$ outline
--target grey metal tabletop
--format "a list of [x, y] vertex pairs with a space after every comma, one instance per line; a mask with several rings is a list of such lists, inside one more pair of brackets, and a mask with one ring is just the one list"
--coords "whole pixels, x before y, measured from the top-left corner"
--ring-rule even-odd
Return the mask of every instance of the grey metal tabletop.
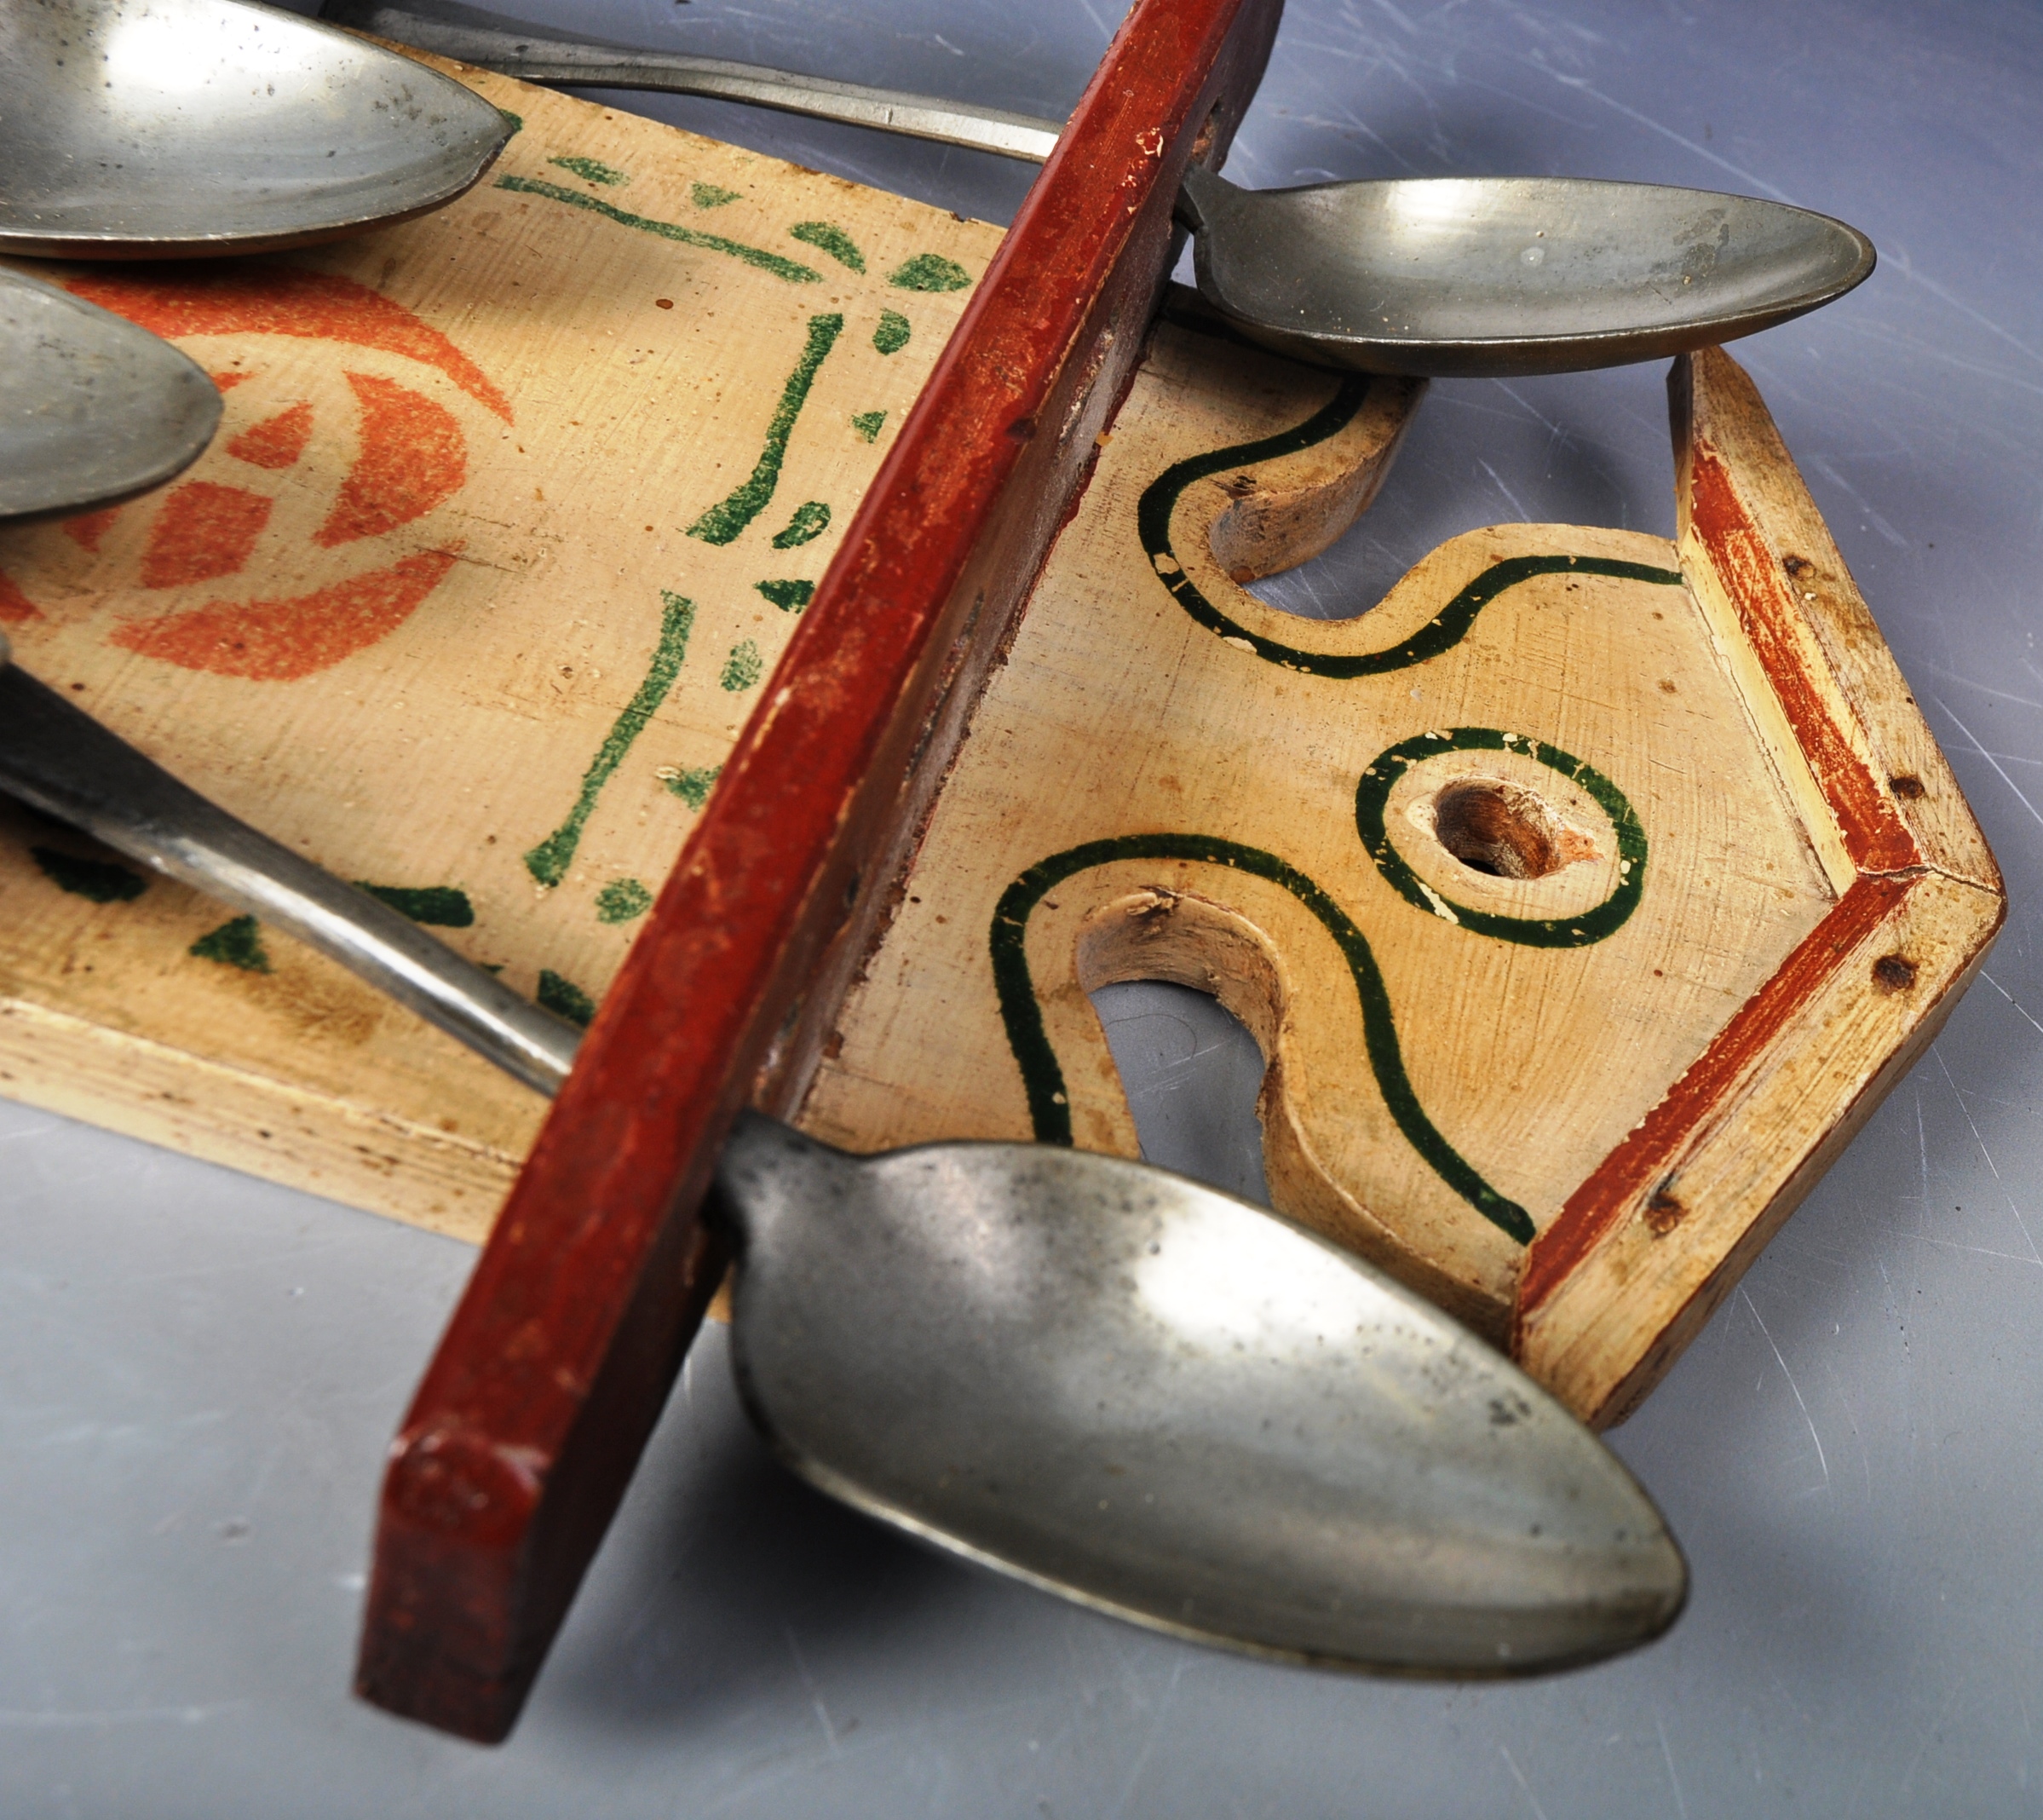
[[[1262, 186], [1362, 176], [1568, 172], [1740, 190], [1833, 212], [1871, 233], [1882, 265], [1853, 297], [1741, 348], [2006, 872], [2010, 924], [1948, 1026], [1614, 1443], [1660, 1502], [1693, 1563], [1691, 1609], [1658, 1645], [1585, 1673], [1480, 1688], [1347, 1679], [1244, 1662], [1138, 1632], [935, 1556], [820, 1499], [771, 1464], [736, 1410], [719, 1332], [705, 1333], [518, 1732], [495, 1751], [450, 1741], [354, 1703], [347, 1689], [381, 1454], [474, 1255], [457, 1243], [0, 1102], [0, 1813], [11, 1816], [458, 1815], [1402, 1815], [2017, 1814], [2043, 1809], [2043, 1698], [2028, 1685], [2043, 1625], [2043, 1453], [2033, 1443], [2043, 1381], [2043, 677], [2035, 596], [2043, 492], [2043, 8], [1985, 0], [1294, 0], [1229, 173]], [[1659, 367], [1559, 378], [1436, 383], [1380, 500], [1334, 550], [1263, 590], [1300, 613], [1353, 614], [1447, 535], [1514, 519], [1672, 530], [1672, 478]], [[504, 0], [527, 20], [1044, 113], [1069, 107], [1115, 23], [1102, 0]], [[1206, 999], [1137, 985], [1099, 997], [1151, 1155], [1240, 1187], [1257, 1184], [1254, 1046]], [[1006, 220], [1033, 175], [1022, 166], [708, 103], [624, 96], [619, 104], [980, 216]]]

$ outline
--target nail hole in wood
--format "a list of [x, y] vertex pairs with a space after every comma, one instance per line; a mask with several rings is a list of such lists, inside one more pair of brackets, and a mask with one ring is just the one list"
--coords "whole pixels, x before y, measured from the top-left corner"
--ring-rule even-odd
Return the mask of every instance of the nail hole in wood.
[[1655, 1191], [1643, 1209], [1643, 1218], [1654, 1237], [1663, 1237], [1672, 1232], [1685, 1216], [1688, 1210], [1684, 1204], [1670, 1192], [1672, 1178]]
[[1912, 775], [1904, 774], [1893, 776], [1890, 779], [1890, 786], [1896, 796], [1908, 800], [1921, 799], [1925, 794], [1925, 787], [1920, 779]]
[[1915, 984], [1918, 974], [1918, 965], [1896, 952], [1881, 957], [1873, 964], [1873, 975], [1877, 989], [1890, 994], [1909, 989]]
[[1547, 826], [1553, 819], [1528, 792], [1490, 781], [1470, 780], [1449, 785], [1440, 792], [1434, 803], [1434, 829], [1440, 844], [1461, 864], [1488, 876], [1532, 880], [1549, 875], [1564, 864]]
[[1791, 578], [1798, 578], [1814, 566], [1810, 561], [1797, 555], [1788, 555], [1783, 557], [1783, 567]]

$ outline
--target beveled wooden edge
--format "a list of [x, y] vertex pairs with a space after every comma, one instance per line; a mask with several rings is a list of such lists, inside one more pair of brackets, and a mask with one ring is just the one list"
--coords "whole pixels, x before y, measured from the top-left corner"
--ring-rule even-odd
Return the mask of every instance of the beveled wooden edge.
[[[1867, 881], [1847, 896], [1873, 913], [1847, 935], [1841, 930], [1820, 982], [1801, 999], [1770, 1049], [1649, 1161], [1644, 1179], [1607, 1184], [1614, 1216], [1595, 1243], [1532, 1309], [1519, 1309], [1513, 1353], [1518, 1362], [1592, 1425], [1609, 1426], [1627, 1416], [1657, 1383], [1811, 1188], [1933, 1040], [1982, 964], [2006, 912], [2004, 898], [1937, 872]], [[1903, 986], [1883, 984], [1883, 965], [1899, 959], [1911, 970]]]
[[2005, 893], [1989, 850], [1755, 388], [1721, 348], [1678, 360], [1670, 377], [1683, 569], [1741, 680], [1783, 784], [1804, 813], [1839, 901], [1641, 1123], [1598, 1165], [1532, 1247], [1520, 1280], [1511, 1350], [1520, 1362], [1588, 1420], [1608, 1425], [1633, 1409], [1942, 1022], [1979, 966], [2006, 914]]
[[498, 1223], [394, 1444], [383, 1494], [356, 1687], [367, 1700], [481, 1742], [506, 1736], [624, 1489], [726, 1260], [697, 1217], [724, 1134], [764, 1069], [766, 1102], [783, 1105], [798, 1089], [961, 736], [977, 690], [1087, 472], [1096, 437], [1128, 384], [1173, 252], [1172, 204], [1183, 165], [1223, 150], [1261, 76], [1280, 0], [1140, 0], [1122, 26], [878, 476], [596, 1020]]

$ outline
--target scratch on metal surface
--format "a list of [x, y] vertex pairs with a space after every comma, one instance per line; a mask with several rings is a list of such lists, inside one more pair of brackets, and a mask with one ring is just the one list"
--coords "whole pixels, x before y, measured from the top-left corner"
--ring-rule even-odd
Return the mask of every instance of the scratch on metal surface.
[[1505, 1763], [1522, 1790], [1535, 1820], [1548, 1820], [1545, 1811], [1508, 1747], [1499, 1741], [1498, 1748]]
[[2009, 1192], [1998, 1168], [1943, 1058], [1939, 1045], [1932, 1044], [1931, 1052], [1937, 1062], [1977, 1145], [2006, 1201], [2026, 1244], [2029, 1247], [2032, 1261], [2043, 1266], [2043, 1254], [2036, 1251], [2035, 1244], [2012, 1195]]
[[1831, 1360], [1825, 1358], [1822, 1367], [1831, 1383], [1833, 1395], [1840, 1405], [1844, 1408], [1849, 1425], [1860, 1454], [1867, 1496], [1869, 1503], [1873, 1495], [1869, 1455], [1854, 1410]]
[[2033, 361], [2043, 366], [2043, 354], [2007, 330], [1989, 316], [1965, 302], [1944, 285], [1915, 269], [1910, 254], [1903, 248], [1889, 254], [1886, 262], [1909, 281], [1917, 285]]
[[839, 1753], [839, 1735], [806, 1663], [791, 1626], [784, 1624], [783, 1629], [801, 1681], [809, 1696], [812, 1708], [823, 1731], [831, 1754], [834, 1757]]
[[1039, 1712], [1040, 1702], [1033, 1697], [1009, 1698], [965, 1707], [899, 1726], [865, 1730], [819, 1754], [812, 1745], [791, 1752], [784, 1745], [748, 1760], [736, 1773], [733, 1783], [718, 1793], [699, 1811], [705, 1815], [717, 1814], [801, 1776], [810, 1774], [832, 1760], [865, 1757], [897, 1747], [904, 1738], [935, 1742], [956, 1732], [983, 1728], [990, 1719], [1004, 1723], [1015, 1715]]
[[2004, 768], [1982, 744], [1970, 729], [1948, 706], [1941, 698], [1931, 696], [1931, 700], [1942, 712], [1955, 725], [1977, 753], [1988, 763], [2040, 825], [2043, 825], [2043, 814], [2015, 782]]
[[[2008, 691], [1994, 688], [1977, 680], [1932, 664], [1923, 666], [1931, 672], [1982, 694], [2043, 712], [2043, 702]], [[2024, 659], [2024, 667], [2031, 668], [2031, 674], [2036, 674]]]
[[1814, 468], [1844, 492], [1865, 515], [1866, 520], [1888, 544], [1896, 548], [1908, 548], [1910, 541], [1888, 521], [1861, 491], [1842, 475], [1827, 456], [1807, 458], [1806, 464]]
[[2002, 995], [2014, 1010], [2036, 1029], [2040, 1034], [2043, 1034], [2043, 1022], [2040, 1022], [1992, 976], [1982, 970], [1981, 976]]
[[1192, 1651], [1181, 1647], [1177, 1651], [1171, 1675], [1142, 1744], [1127, 1775], [1119, 1794], [1111, 1811], [1110, 1820], [1120, 1820], [1161, 1736], [1165, 1723], [1176, 1699], [1181, 1678], [1190, 1659]]
[[1831, 1477], [1820, 1436], [1797, 1383], [1746, 1287], [1741, 1284], [1740, 1293], [1779, 1364], [1802, 1413], [1817, 1452], [1826, 1485], [1830, 1483]]
[[1926, 1142], [1926, 1132], [1919, 1085], [1914, 1089], [1919, 1141], [1920, 1212], [1925, 1224], [1929, 1216], [1929, 1177]]
[[[1874, 345], [1907, 352], [1913, 363], [1934, 363], [1968, 375], [1988, 378], [1998, 385], [2032, 395], [2043, 395], [2043, 383], [2021, 377], [2005, 368], [1959, 354], [1948, 344], [1950, 337], [1917, 337], [1882, 324], [1862, 320], [1852, 323], [1846, 331]], [[1890, 391], [1903, 396], [1928, 397], [1928, 394], [1884, 375], [1876, 382]], [[2006, 446], [2007, 438], [1996, 434], [1993, 441]]]
[[1523, 521], [1531, 522], [1531, 515], [1488, 460], [1478, 457], [1478, 464], [1488, 475], [1499, 492]]
[[1672, 1758], [1671, 1751], [1662, 1720], [1656, 1709], [1655, 1713], [1655, 1726], [1680, 1820], [1687, 1820], [1685, 1797]]
[[1519, 60], [1559, 84], [1594, 99], [1633, 122], [1684, 148], [1688, 153], [1733, 175], [1756, 192], [1784, 204], [1793, 200], [1788, 194], [1740, 166], [1644, 113], [1594, 88], [1585, 78], [1570, 77], [1551, 68], [1536, 56], [1522, 56]]
[[1930, 1742], [1948, 1718], [1969, 1678], [1969, 1674], [1960, 1674], [1954, 1682], [1935, 1719], [1925, 1727], [1907, 1771], [1901, 1781], [1898, 1792], [1904, 1796], [1908, 1794], [1917, 1770]]

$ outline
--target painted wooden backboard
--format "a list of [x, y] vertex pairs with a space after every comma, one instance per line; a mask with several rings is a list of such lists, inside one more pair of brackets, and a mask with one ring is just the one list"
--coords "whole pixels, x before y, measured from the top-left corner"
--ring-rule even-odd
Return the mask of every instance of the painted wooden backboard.
[[[1275, 1204], [1380, 1264], [1526, 1359], [1586, 1415], [1617, 1417], [1672, 1356], [1662, 1337], [1695, 1320], [1807, 1183], [1803, 1170], [1870, 1110], [1874, 1084], [1934, 1026], [2000, 920], [1993, 864], [1748, 382], [1721, 353], [1680, 366], [1685, 537], [1520, 524], [1470, 533], [1437, 549], [1360, 619], [1308, 622], [1265, 607], [1244, 584], [1324, 546], [1367, 501], [1415, 400], [1409, 383], [1315, 374], [1260, 354], [1194, 317], [1162, 328], [940, 802], [885, 939], [871, 958], [802, 1109], [808, 1130], [855, 1149], [953, 1137], [1034, 1138], [1134, 1155], [1137, 1138], [1088, 992], [1116, 979], [1163, 978], [1213, 993], [1253, 1031], [1268, 1063], [1259, 1109]], [[1694, 475], [1709, 465], [1728, 501], [1766, 501], [1781, 549], [1744, 521], [1697, 529]], [[1576, 1273], [1614, 1246], [1643, 1250], [1557, 1315]], [[1867, 890], [1919, 887], [1913, 922], [1859, 915]], [[1848, 636], [1849, 666], [1825, 651], [1821, 590]], [[1823, 1078], [1770, 1100], [1764, 1085], [1814, 1063]], [[1737, 1166], [1706, 1196], [1683, 1186], [1729, 1160]]]
[[[1134, 1127], [1087, 993], [1114, 979], [1167, 978], [1217, 994], [1262, 1045], [1267, 1173], [1278, 1206], [1390, 1268], [1513, 1351], [1585, 1415], [1609, 1421], [1635, 1402], [1953, 1003], [2000, 918], [1999, 874], [1756, 394], [1720, 353], [1677, 369], [1678, 542], [1592, 527], [1507, 525], [1453, 539], [1357, 619], [1308, 623], [1264, 606], [1246, 584], [1319, 550], [1367, 507], [1423, 389], [1309, 371], [1246, 347], [1182, 304], [1157, 334], [1000, 665], [811, 1076], [775, 1083], [810, 1132], [860, 1150], [958, 1135], [1039, 1138], [1134, 1155]], [[613, 976], [849, 519], [999, 239], [996, 230], [597, 107], [464, 72], [524, 123], [498, 170], [455, 208], [365, 239], [254, 265], [66, 269], [73, 288], [179, 340], [227, 395], [216, 446], [179, 482], [112, 513], [0, 534], [0, 611], [21, 662], [237, 812], [385, 896], [543, 1002], [584, 1020]], [[0, 807], [0, 1091], [448, 1231], [481, 1236], [539, 1126], [541, 1103], [323, 960], [20, 811]]]
[[[444, 212], [358, 240], [258, 262], [56, 268], [72, 289], [176, 340], [226, 390], [224, 422], [212, 449], [178, 482], [112, 512], [0, 533], [0, 614], [20, 662], [227, 806], [352, 880], [365, 881], [523, 992], [584, 1021], [613, 976], [825, 567], [1000, 237], [993, 228], [587, 103], [468, 70], [463, 77], [523, 122], [483, 185]], [[542, 1103], [323, 959], [10, 807], [0, 808], [0, 1091], [406, 1218], [480, 1238], [539, 1126]]]

